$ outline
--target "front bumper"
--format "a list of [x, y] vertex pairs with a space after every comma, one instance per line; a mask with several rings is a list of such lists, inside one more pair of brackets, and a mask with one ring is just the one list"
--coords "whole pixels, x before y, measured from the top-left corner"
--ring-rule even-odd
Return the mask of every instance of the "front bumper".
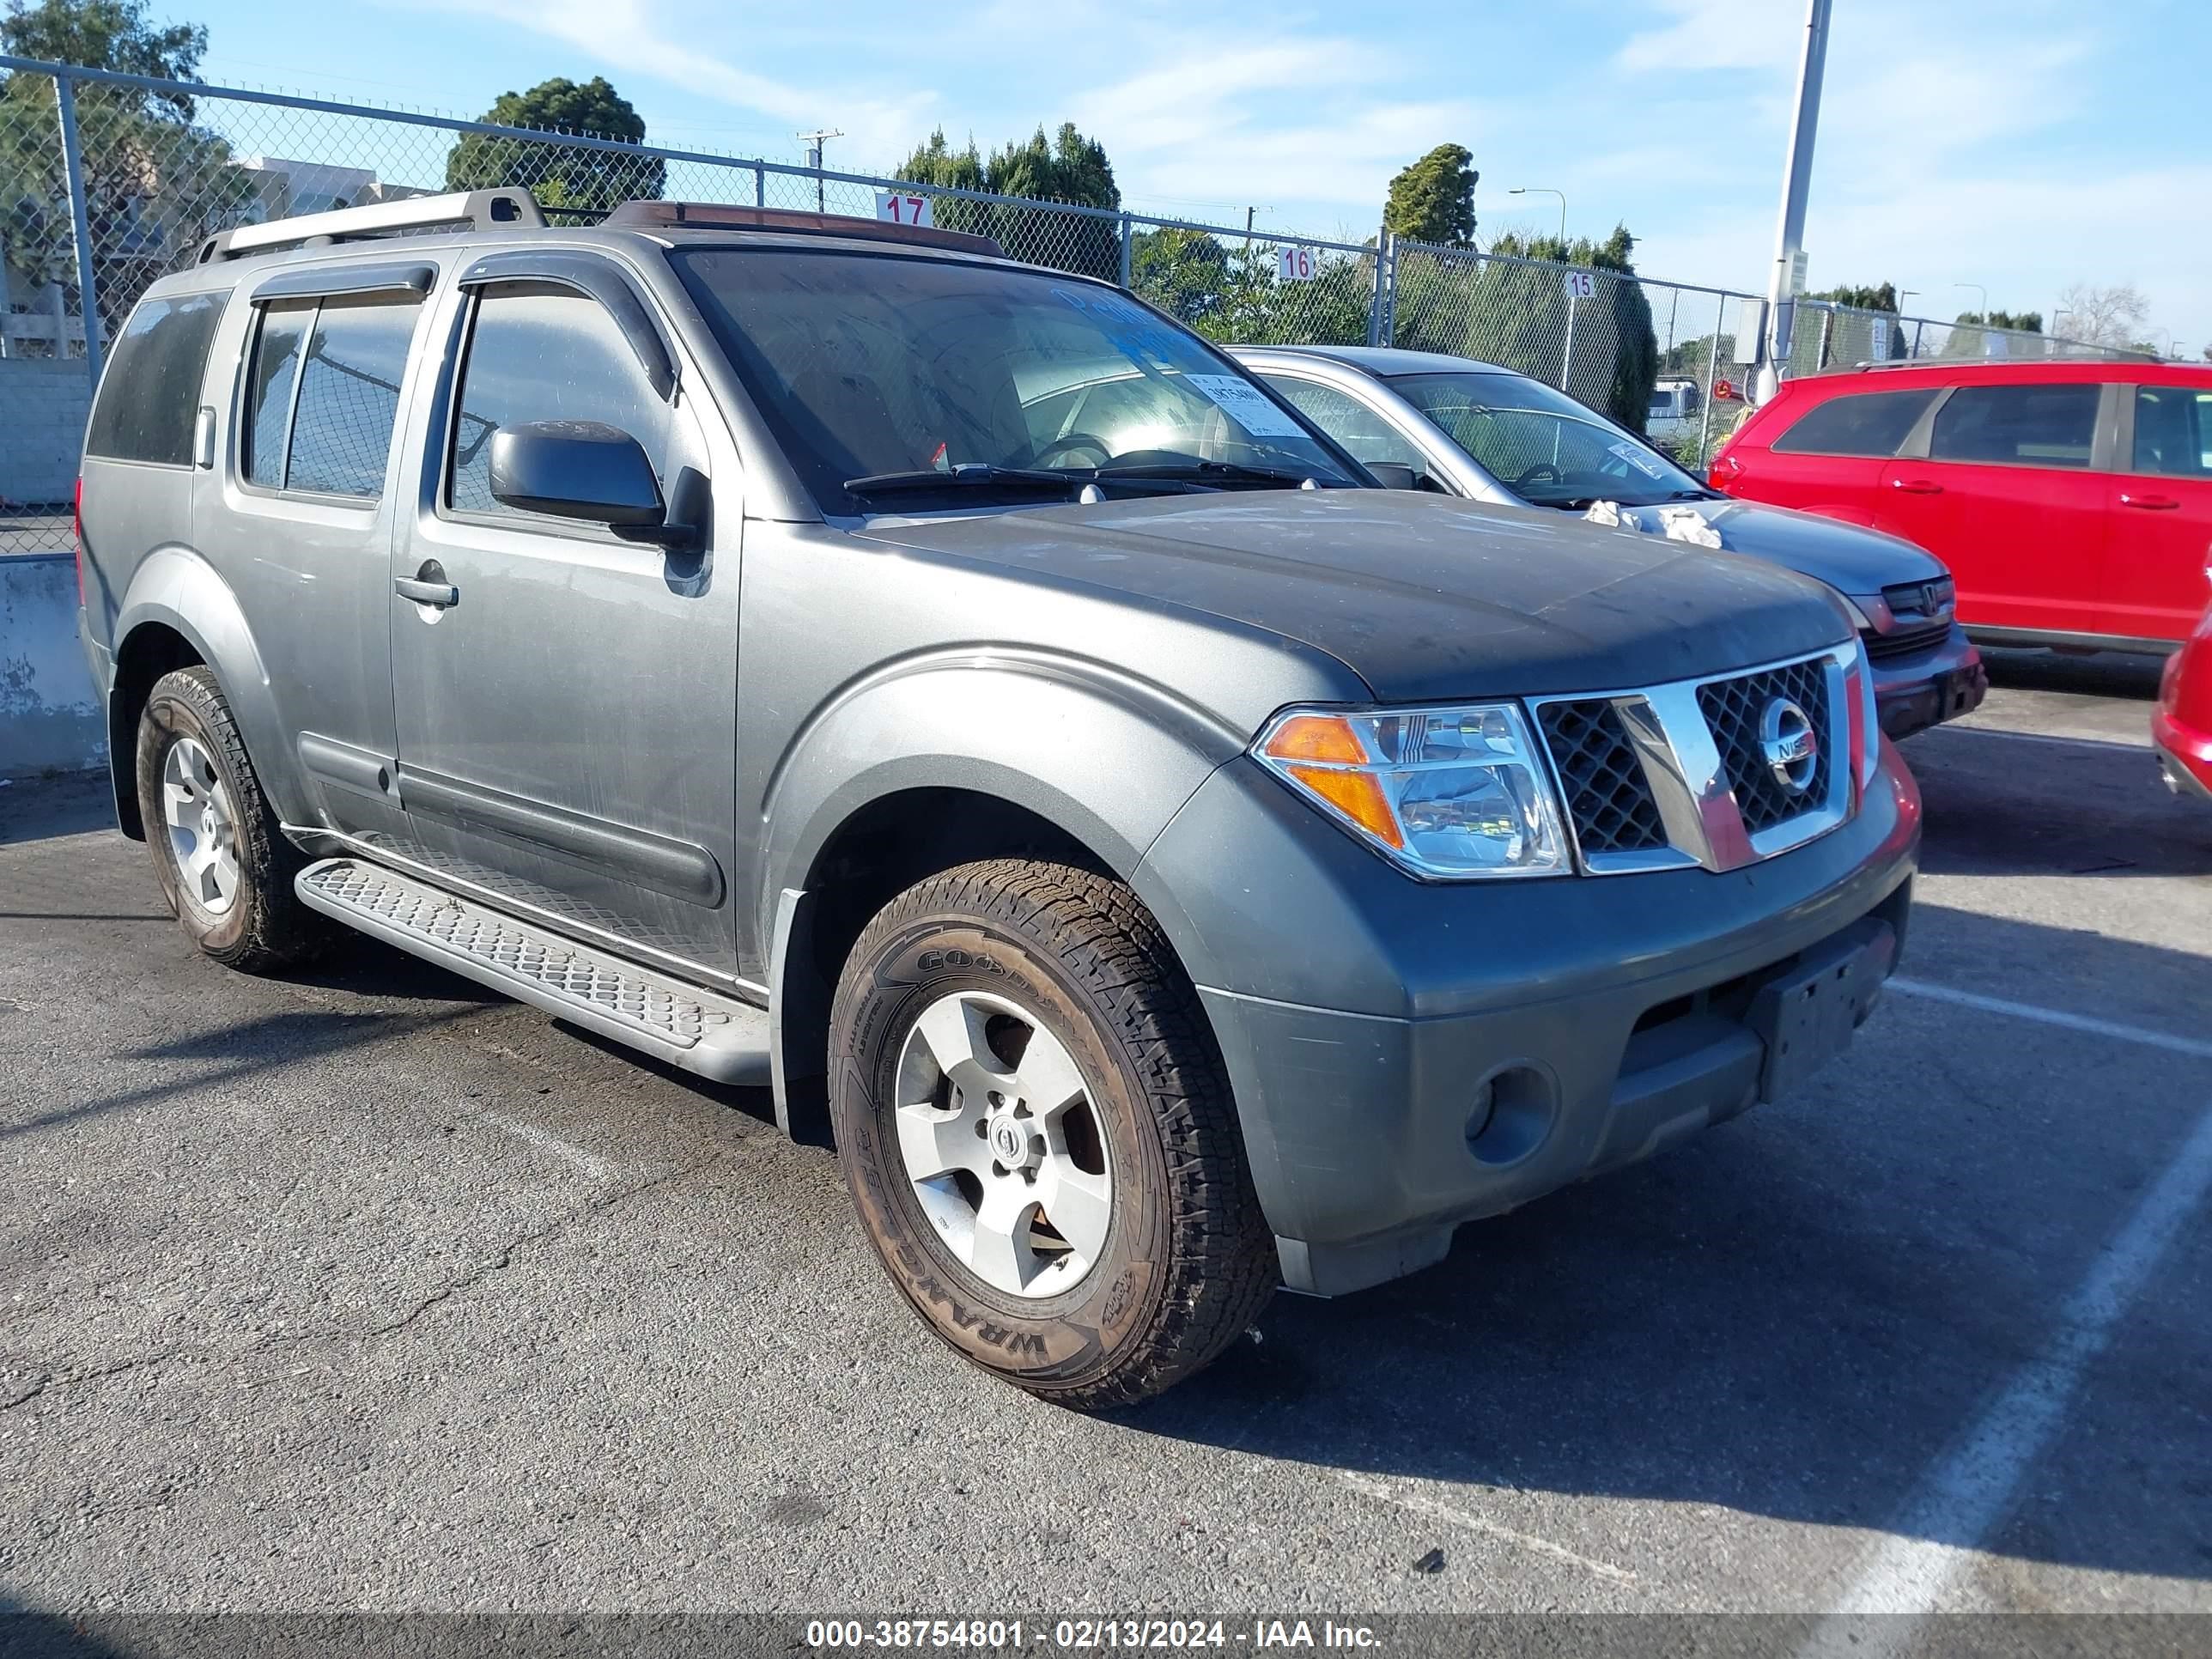
[[1253, 1176], [1291, 1288], [1331, 1295], [1377, 1283], [1441, 1259], [1459, 1223], [1504, 1212], [1589, 1175], [1639, 1158], [1753, 1104], [1770, 1067], [1755, 1007], [1765, 980], [1889, 929], [1873, 981], [1885, 974], [1905, 933], [1920, 823], [1917, 788], [1887, 744], [1863, 808], [1842, 827], [1796, 851], [1724, 874], [1694, 869], [1631, 877], [1428, 884], [1412, 880], [1350, 842], [1249, 762], [1232, 762], [1212, 776], [1147, 854], [1136, 883], [1195, 978], [1230, 1073]]
[[2165, 781], [2172, 792], [2212, 802], [2212, 732], [2194, 732], [2162, 708], [2154, 711], [2151, 732]]
[[1875, 654], [1880, 641], [1863, 633], [1863, 641], [1868, 641], [1880, 722], [1884, 733], [1895, 741], [1978, 708], [1988, 691], [1988, 675], [1978, 648], [1954, 622], [1946, 635], [1921, 652], [1885, 660]]

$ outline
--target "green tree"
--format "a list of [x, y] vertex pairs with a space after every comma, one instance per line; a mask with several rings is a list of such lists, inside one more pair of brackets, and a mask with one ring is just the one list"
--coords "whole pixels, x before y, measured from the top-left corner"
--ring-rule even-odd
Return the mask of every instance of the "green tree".
[[1472, 246], [1477, 226], [1473, 198], [1479, 173], [1471, 167], [1472, 153], [1459, 144], [1444, 143], [1397, 173], [1391, 180], [1382, 222], [1393, 234], [1415, 240], [1452, 246]]
[[[908, 182], [1118, 211], [1122, 200], [1103, 146], [1065, 122], [1049, 139], [1041, 125], [1029, 139], [982, 155], [971, 137], [964, 149], [954, 149], [939, 128], [893, 172], [896, 178]], [[1013, 204], [977, 203], [957, 198], [939, 198], [933, 202], [933, 219], [939, 227], [994, 237], [1012, 258], [1110, 279], [1119, 272], [1118, 226], [1108, 220]]]
[[511, 187], [526, 188], [544, 209], [603, 212], [628, 200], [659, 199], [665, 188], [665, 167], [659, 157], [560, 143], [554, 134], [578, 134], [642, 144], [647, 127], [632, 106], [602, 76], [580, 84], [558, 76], [522, 93], [505, 92], [480, 118], [489, 125], [547, 131], [548, 139], [536, 140], [478, 133], [465, 134], [447, 155], [446, 187], [454, 191]]
[[[250, 179], [232, 163], [228, 143], [195, 123], [196, 107], [190, 94], [77, 81], [75, 87], [88, 218], [95, 261], [100, 325], [112, 335], [153, 277], [187, 256], [207, 233], [238, 221], [252, 196]], [[59, 283], [73, 311], [82, 307], [53, 82], [45, 75], [0, 74], [0, 238], [9, 268], [33, 283]], [[191, 79], [207, 43], [204, 27], [152, 22], [143, 0], [12, 0], [0, 22], [0, 52], [174, 80]]]

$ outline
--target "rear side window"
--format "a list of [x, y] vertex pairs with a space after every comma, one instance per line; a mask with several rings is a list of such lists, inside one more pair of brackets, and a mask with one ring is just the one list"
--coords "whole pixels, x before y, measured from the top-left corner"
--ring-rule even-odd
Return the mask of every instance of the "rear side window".
[[2132, 471], [2166, 476], [2198, 477], [2212, 477], [2212, 392], [2168, 386], [2141, 386], [2136, 390]]
[[113, 345], [86, 436], [86, 453], [101, 458], [177, 465], [190, 465], [199, 395], [212, 337], [228, 295], [204, 295], [142, 302]]
[[242, 461], [246, 481], [267, 489], [374, 500], [382, 493], [397, 416], [399, 390], [420, 307], [418, 301], [331, 300], [270, 305], [264, 308], [249, 371]]
[[1785, 453], [1886, 458], [1893, 455], [1939, 392], [1936, 388], [1838, 395], [1816, 404], [1771, 444], [1772, 450]]
[[1929, 459], [1986, 464], [2009, 464], [2050, 467], [2086, 468], [2090, 465], [2100, 388], [2095, 384], [2006, 385], [1966, 386], [1956, 390], [1936, 417], [1930, 442]]

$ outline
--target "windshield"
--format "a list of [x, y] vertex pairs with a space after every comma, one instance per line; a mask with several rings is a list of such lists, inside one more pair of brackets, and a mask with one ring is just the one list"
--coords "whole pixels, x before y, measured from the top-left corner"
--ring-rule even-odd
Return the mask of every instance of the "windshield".
[[800, 477], [825, 513], [860, 513], [890, 479], [909, 491], [934, 474], [971, 469], [960, 482], [1035, 501], [1038, 480], [988, 475], [987, 467], [1140, 480], [1147, 471], [1213, 488], [1293, 487], [1309, 477], [1325, 487], [1362, 482], [1280, 401], [1196, 337], [1115, 290], [1043, 273], [934, 258], [754, 246], [698, 250], [671, 257]]
[[1711, 493], [1660, 453], [1563, 393], [1526, 377], [1499, 372], [1416, 374], [1392, 379], [1392, 386], [1435, 422], [1492, 476], [1530, 504], [1580, 510], [1599, 499], [1636, 507], [1704, 497]]

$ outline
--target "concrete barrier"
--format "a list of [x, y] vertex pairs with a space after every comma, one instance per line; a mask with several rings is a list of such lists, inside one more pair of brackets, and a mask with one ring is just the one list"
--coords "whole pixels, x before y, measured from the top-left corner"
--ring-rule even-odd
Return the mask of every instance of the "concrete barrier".
[[0, 500], [25, 504], [58, 506], [65, 512], [71, 499], [90, 400], [90, 385], [82, 359], [46, 359], [0, 357], [0, 410], [7, 411], [0, 424]]
[[0, 557], [0, 779], [104, 765], [106, 753], [105, 725], [76, 635], [77, 591], [73, 555]]

